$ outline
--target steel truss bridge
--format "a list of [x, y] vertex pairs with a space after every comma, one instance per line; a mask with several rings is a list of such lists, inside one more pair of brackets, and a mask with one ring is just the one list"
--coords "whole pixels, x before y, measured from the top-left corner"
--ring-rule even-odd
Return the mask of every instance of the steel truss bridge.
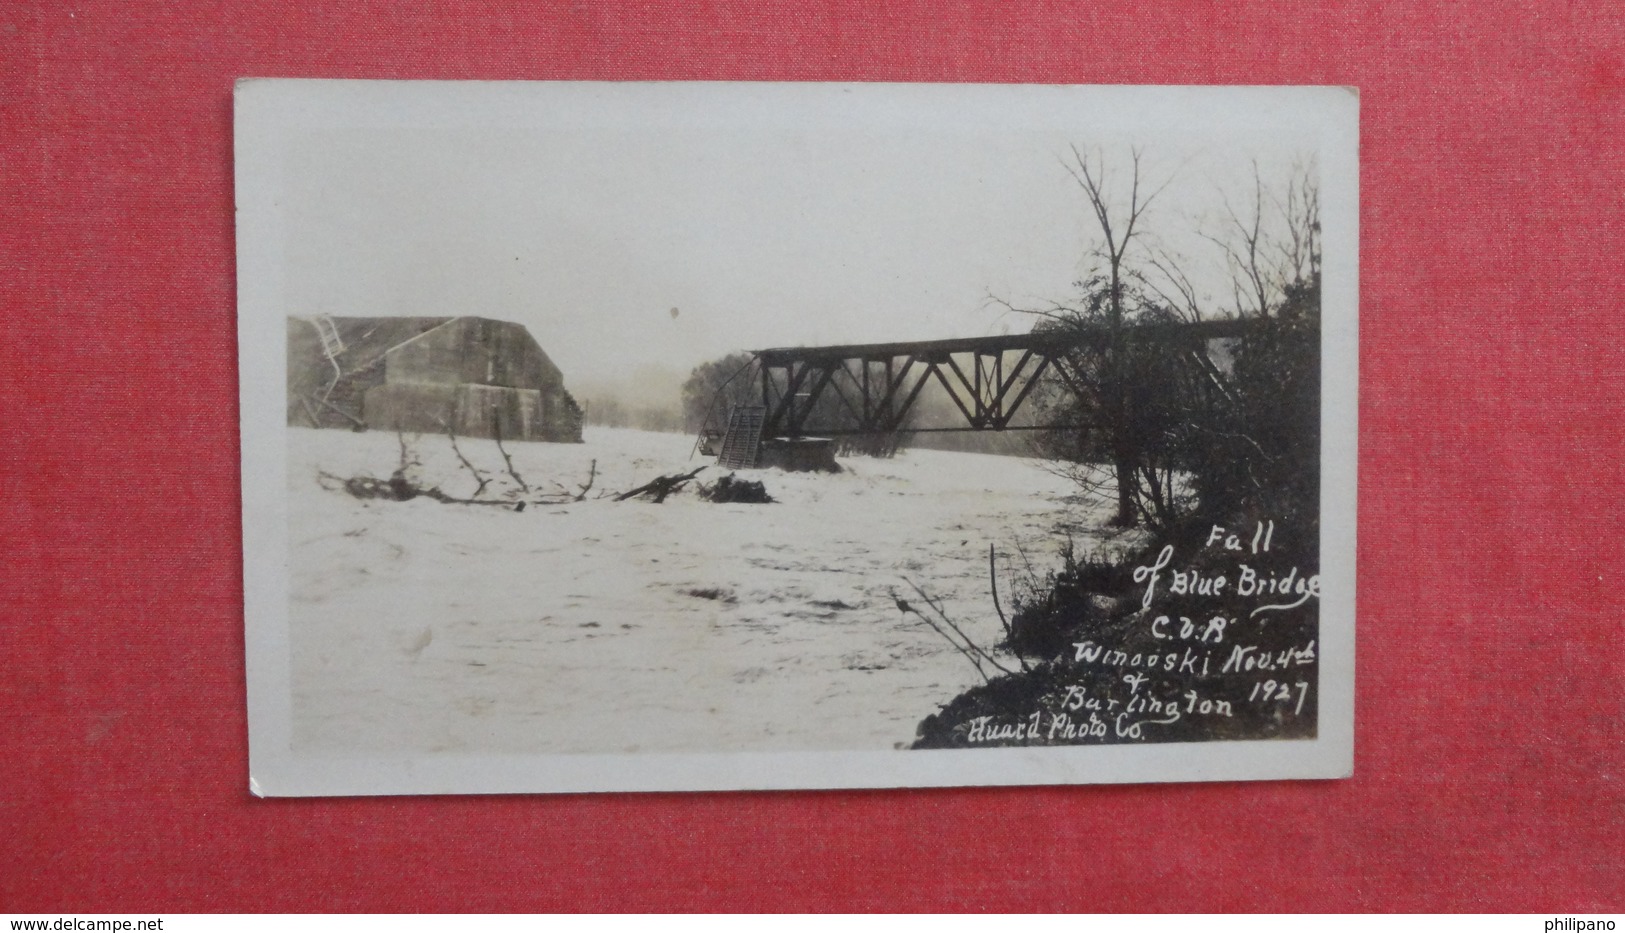
[[[1053, 373], [1076, 394], [1085, 395], [1087, 382], [1068, 359], [1079, 348], [1108, 346], [1113, 334], [1102, 326], [1024, 334], [912, 342], [768, 349], [757, 352], [762, 412], [758, 438], [797, 438], [815, 434], [826, 436], [935, 431], [1051, 430], [1051, 425], [1011, 425], [1011, 421], [1048, 371]], [[1156, 341], [1190, 353], [1204, 370], [1213, 371], [1205, 349], [1208, 341], [1239, 336], [1251, 325], [1248, 321], [1229, 319], [1190, 323], [1130, 326], [1117, 330], [1116, 338], [1125, 341]], [[964, 420], [951, 427], [904, 428], [909, 412], [922, 391], [933, 379], [940, 383]], [[832, 412], [845, 412], [837, 423], [823, 423]]]

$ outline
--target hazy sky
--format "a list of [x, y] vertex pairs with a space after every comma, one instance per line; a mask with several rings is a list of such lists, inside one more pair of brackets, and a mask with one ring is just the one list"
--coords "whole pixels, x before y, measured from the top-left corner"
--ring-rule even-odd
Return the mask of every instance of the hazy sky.
[[1147, 180], [1167, 184], [1146, 222], [1209, 289], [1220, 289], [1216, 250], [1193, 234], [1221, 229], [1221, 190], [1240, 203], [1250, 195], [1252, 161], [1273, 182], [1318, 145], [1303, 123], [1304, 99], [1257, 89], [1232, 94], [1043, 88], [1027, 89], [710, 85], [550, 85], [555, 90], [487, 111], [434, 100], [423, 119], [394, 117], [320, 129], [288, 142], [285, 163], [285, 292], [289, 314], [482, 316], [523, 322], [574, 384], [604, 384], [651, 365], [681, 372], [730, 351], [792, 345], [937, 338], [1026, 331], [1032, 322], [987, 300], [990, 294], [1027, 306], [1068, 297], [1098, 230], [1082, 194], [1061, 164], [1071, 145], [1101, 147], [1113, 184], [1126, 187], [1128, 146], [1142, 146]]

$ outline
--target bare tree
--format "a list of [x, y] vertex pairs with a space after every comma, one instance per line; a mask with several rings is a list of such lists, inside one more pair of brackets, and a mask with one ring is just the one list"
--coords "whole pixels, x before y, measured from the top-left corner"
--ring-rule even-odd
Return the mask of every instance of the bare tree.
[[1230, 275], [1235, 314], [1242, 317], [1270, 317], [1286, 302], [1291, 289], [1318, 277], [1320, 261], [1319, 200], [1315, 165], [1312, 161], [1296, 164], [1282, 189], [1272, 189], [1263, 181], [1256, 161], [1252, 164], [1253, 186], [1248, 200], [1239, 211], [1230, 197], [1221, 193], [1226, 215], [1222, 232], [1202, 234], [1221, 251]]
[[1109, 292], [1108, 326], [1119, 329], [1123, 322], [1127, 262], [1129, 251], [1145, 233], [1140, 221], [1151, 204], [1171, 181], [1171, 177], [1141, 199], [1141, 172], [1143, 152], [1137, 147], [1130, 150], [1129, 196], [1126, 205], [1116, 206], [1108, 189], [1108, 175], [1103, 151], [1096, 147], [1093, 164], [1085, 151], [1074, 145], [1071, 149], [1072, 162], [1063, 161], [1063, 166], [1083, 191], [1097, 222], [1102, 239], [1090, 253], [1104, 264]]
[[1266, 184], [1255, 167], [1249, 207], [1238, 213], [1227, 205], [1228, 222], [1224, 236], [1204, 235], [1219, 248], [1229, 267], [1236, 314], [1254, 319], [1254, 326], [1231, 346], [1229, 367], [1215, 375], [1224, 402], [1194, 423], [1190, 475], [1203, 508], [1248, 511], [1298, 523], [1310, 537], [1318, 525], [1320, 277], [1321, 256], [1317, 170], [1312, 160], [1295, 164], [1285, 179]]
[[1281, 278], [1288, 285], [1319, 280], [1321, 268], [1321, 246], [1320, 237], [1318, 167], [1313, 160], [1297, 164], [1288, 182], [1284, 198], [1277, 198], [1276, 203], [1285, 221], [1286, 232], [1279, 245]]
[[[1128, 168], [1128, 193], [1126, 202], [1114, 196], [1103, 151], [1097, 147], [1092, 160], [1086, 150], [1071, 146], [1072, 159], [1062, 163], [1084, 194], [1098, 226], [1100, 239], [1090, 253], [1100, 264], [1100, 281], [1106, 291], [1103, 304], [1106, 341], [1099, 359], [1100, 377], [1097, 389], [1112, 445], [1113, 472], [1117, 488], [1117, 512], [1113, 522], [1121, 527], [1136, 524], [1138, 491], [1137, 454], [1130, 423], [1134, 416], [1124, 375], [1124, 331], [1129, 281], [1145, 277], [1130, 265], [1130, 252], [1147, 235], [1142, 220], [1151, 205], [1173, 179], [1169, 178], [1147, 193], [1142, 191], [1142, 149], [1130, 149]], [[1075, 325], [1093, 324], [1074, 313], [1069, 322]], [[1158, 258], [1147, 250], [1142, 257], [1149, 266]]]
[[[1134, 149], [1113, 164], [1102, 150], [1073, 147], [1062, 165], [1083, 194], [1097, 233], [1086, 255], [1091, 265], [1074, 300], [1027, 312], [1044, 318], [1035, 328], [1077, 332], [1076, 347], [1052, 363], [1053, 383], [1034, 402], [1061, 423], [1095, 425], [1092, 429], [1057, 432], [1038, 439], [1045, 455], [1059, 461], [1054, 468], [1091, 494], [1116, 498], [1115, 524], [1168, 528], [1196, 506], [1202, 484], [1193, 480], [1197, 466], [1216, 467], [1209, 447], [1217, 430], [1235, 430], [1233, 413], [1219, 410], [1240, 405], [1234, 362], [1216, 363], [1204, 349], [1156, 340], [1142, 325], [1202, 322], [1221, 308], [1186, 271], [1182, 258], [1165, 248], [1148, 221], [1149, 211], [1173, 178], [1149, 183], [1142, 150]], [[1319, 240], [1318, 193], [1313, 162], [1297, 164], [1288, 178], [1269, 185], [1256, 163], [1245, 201], [1220, 191], [1224, 221], [1217, 232], [1193, 230], [1219, 248], [1229, 273], [1234, 307], [1221, 313], [1264, 320], [1292, 315], [1318, 301]], [[1240, 441], [1250, 443], [1246, 457], [1232, 456], [1233, 462], [1253, 466], [1259, 454], [1255, 437], [1238, 431]], [[1248, 358], [1250, 366], [1269, 368], [1255, 340]], [[1215, 447], [1235, 453], [1228, 441]]]

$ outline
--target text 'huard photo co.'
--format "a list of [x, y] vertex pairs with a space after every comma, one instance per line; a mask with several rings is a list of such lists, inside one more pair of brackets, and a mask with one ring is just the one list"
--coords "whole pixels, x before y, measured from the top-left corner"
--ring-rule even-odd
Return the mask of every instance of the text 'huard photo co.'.
[[1343, 777], [1352, 772], [1357, 368], [1358, 94], [1346, 88], [241, 81], [235, 95], [250, 786], [263, 796], [870, 787]]

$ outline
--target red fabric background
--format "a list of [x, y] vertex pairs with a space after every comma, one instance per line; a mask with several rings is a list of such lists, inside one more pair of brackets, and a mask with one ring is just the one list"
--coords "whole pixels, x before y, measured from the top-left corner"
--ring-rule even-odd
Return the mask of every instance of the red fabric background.
[[[725, 2], [386, 4], [271, 1], [254, 3], [6, 4], [0, 11], [0, 387], [0, 704], [0, 911], [728, 909], [1443, 910], [1581, 911], [1625, 908], [1621, 580], [1625, 173], [1625, 15], [1617, 4], [1518, 2], [1341, 4], [1313, 11], [1291, 2], [1009, 5], [970, 2], [751, 4]], [[245, 75], [389, 78], [854, 80], [1094, 83], [1298, 83], [1359, 85], [1363, 101], [1362, 387], [1357, 775], [1350, 781], [1133, 787], [445, 799], [253, 800], [246, 787], [235, 351], [231, 81]]]

